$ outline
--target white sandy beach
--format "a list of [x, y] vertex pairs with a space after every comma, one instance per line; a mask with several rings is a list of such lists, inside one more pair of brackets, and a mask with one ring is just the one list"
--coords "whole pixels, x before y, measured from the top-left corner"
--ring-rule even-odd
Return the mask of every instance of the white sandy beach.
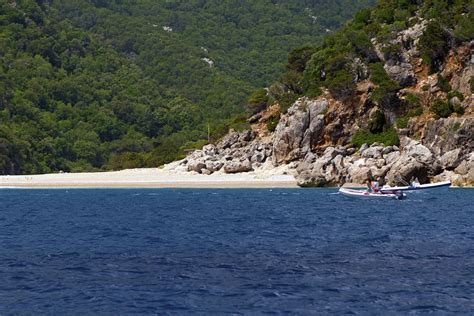
[[210, 175], [205, 175], [194, 173], [174, 171], [172, 167], [168, 166], [162, 169], [158, 168], [131, 169], [112, 172], [78, 173], [61, 173], [37, 175], [5, 176], [0, 176], [0, 188], [290, 188], [297, 187], [296, 181], [292, 175], [287, 173], [286, 169], [259, 170], [247, 173], [231, 174], [217, 173]]

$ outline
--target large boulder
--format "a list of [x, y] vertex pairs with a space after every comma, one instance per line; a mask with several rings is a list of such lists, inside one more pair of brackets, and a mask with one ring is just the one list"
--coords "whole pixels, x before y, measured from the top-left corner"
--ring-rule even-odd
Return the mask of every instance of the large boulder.
[[301, 98], [288, 109], [286, 114], [282, 116], [276, 128], [274, 135], [273, 147], [272, 151], [273, 153], [272, 158], [275, 165], [292, 161], [304, 157], [318, 137], [323, 127], [325, 117], [321, 114], [328, 108], [328, 103], [325, 99], [321, 100], [311, 100], [307, 98]]
[[422, 144], [430, 148], [432, 152], [438, 156], [442, 156], [447, 152], [460, 148], [467, 153], [474, 151], [474, 117], [464, 117], [460, 118], [443, 118], [435, 120], [428, 120], [423, 132]]
[[470, 184], [470, 185], [474, 185], [474, 152], [471, 152], [454, 170], [455, 173], [466, 177], [466, 182]]
[[233, 130], [230, 130], [227, 135], [225, 135], [217, 145], [218, 148], [223, 150], [224, 149], [230, 148], [239, 141], [239, 133]]
[[224, 172], [229, 174], [236, 173], [247, 172], [252, 171], [252, 165], [251, 161], [247, 159], [247, 160], [240, 161], [236, 161], [236, 160], [226, 162], [223, 168], [224, 168]]
[[366, 166], [351, 165], [348, 169], [349, 180], [350, 182], [362, 184], [366, 182], [367, 179], [373, 177], [372, 172], [370, 168]]
[[187, 165], [187, 169], [188, 171], [192, 171], [200, 173], [202, 172], [203, 171], [201, 170], [206, 168], [206, 164], [204, 162], [200, 161], [189, 161]]
[[426, 164], [424, 164], [413, 157], [408, 156], [404, 155], [404, 156], [392, 165], [386, 176], [386, 182], [390, 184], [399, 184], [398, 177], [400, 177], [407, 181], [411, 181], [413, 179], [417, 179], [421, 183], [425, 183], [429, 182], [429, 170]]
[[384, 160], [387, 165], [390, 165], [394, 163], [400, 159], [401, 155], [400, 151], [394, 151], [387, 154], [383, 155]]
[[455, 149], [445, 153], [440, 159], [440, 161], [443, 167], [448, 170], [452, 170], [459, 166], [459, 165], [462, 161], [461, 156], [462, 149], [460, 148], [456, 148], [458, 149]]
[[210, 156], [215, 156], [218, 152], [218, 151], [215, 145], [211, 144], [207, 144], [209, 145], [205, 145], [202, 149], [202, 151], [205, 155]]
[[206, 165], [206, 169], [213, 173], [220, 170], [223, 166], [224, 165], [223, 162], [219, 161], [207, 161], [205, 167]]
[[466, 186], [474, 186], [474, 152], [469, 155], [452, 171], [446, 171], [434, 178], [438, 181], [449, 180], [455, 185]]
[[298, 176], [294, 177], [296, 178], [298, 186], [303, 187], [322, 187], [326, 186], [327, 182], [325, 177], [319, 172], [314, 170], [306, 170], [296, 175]]
[[383, 66], [388, 75], [391, 79], [396, 81], [402, 86], [410, 86], [416, 84], [416, 78], [413, 67], [409, 62], [401, 61], [403, 62], [394, 62], [392, 63], [388, 62]]
[[384, 147], [382, 146], [371, 146], [361, 152], [361, 157], [370, 158], [382, 158], [382, 152], [384, 149]]
[[425, 162], [430, 162], [433, 158], [433, 154], [427, 147], [423, 145], [419, 142], [412, 140], [410, 140], [409, 143], [404, 146], [404, 150], [406, 155], [410, 157], [416, 158], [418, 160]]

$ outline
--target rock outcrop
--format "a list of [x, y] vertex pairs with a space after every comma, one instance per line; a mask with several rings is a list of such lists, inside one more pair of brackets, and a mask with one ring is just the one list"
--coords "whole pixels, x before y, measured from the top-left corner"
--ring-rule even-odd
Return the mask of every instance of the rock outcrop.
[[[260, 167], [290, 165], [300, 186], [334, 186], [349, 182], [361, 184], [369, 177], [383, 177], [388, 184], [399, 184], [400, 177], [406, 180], [416, 179], [422, 183], [451, 179], [456, 185], [474, 185], [474, 96], [471, 83], [474, 77], [474, 40], [450, 50], [438, 72], [434, 74], [428, 74], [428, 65], [423, 64], [418, 48], [418, 43], [429, 22], [420, 17], [410, 23], [411, 27], [396, 34], [388, 42], [380, 43], [372, 39], [373, 47], [364, 58], [354, 57], [349, 70], [356, 88], [350, 96], [338, 99], [332, 96], [329, 89], [322, 89], [322, 95], [316, 99], [305, 97], [298, 99], [285, 113], [281, 113], [277, 102], [261, 113], [257, 113], [248, 120], [255, 131], [231, 132], [215, 145], [208, 145], [192, 154], [181, 162], [181, 169], [204, 174], [248, 172]], [[351, 138], [358, 131], [380, 133], [390, 125], [398, 134], [401, 146], [386, 146], [382, 143], [364, 144], [358, 148], [351, 144]], [[374, 98], [375, 91], [381, 87], [371, 81], [368, 63], [382, 61], [388, 77], [404, 88], [388, 94], [388, 98]], [[438, 118], [433, 112], [432, 104], [437, 101], [445, 102], [452, 113], [448, 118]], [[273, 134], [266, 126], [269, 118], [280, 118]], [[401, 117], [409, 121], [402, 127], [396, 119]], [[376, 113], [382, 113], [382, 119], [375, 123]], [[381, 126], [378, 130], [373, 128], [378, 122]]]
[[423, 132], [422, 143], [430, 148], [436, 156], [441, 156], [448, 152], [458, 148], [465, 154], [474, 151], [474, 118], [470, 117], [460, 118], [442, 118], [436, 120], [432, 119], [426, 122], [426, 126]]
[[255, 134], [252, 130], [247, 130], [242, 132], [230, 131], [220, 142], [215, 145], [211, 144], [205, 146], [200, 150], [195, 151], [179, 163], [179, 170], [204, 174], [208, 175], [217, 172], [232, 173], [249, 172], [265, 163], [272, 155], [272, 144], [257, 139]]
[[273, 163], [276, 165], [283, 163], [287, 163], [297, 159], [303, 158], [310, 149], [312, 145], [316, 140], [324, 125], [324, 113], [328, 106], [327, 100], [311, 100], [307, 98], [301, 98], [290, 107], [287, 112], [280, 120], [275, 130], [273, 144]]
[[417, 81], [414, 68], [411, 60], [417, 57], [419, 53], [417, 47], [418, 42], [427, 25], [427, 21], [422, 20], [406, 30], [400, 31], [394, 39], [387, 43], [377, 43], [374, 39], [373, 43], [378, 56], [384, 63], [384, 68], [391, 79], [396, 81], [403, 87], [414, 85]]

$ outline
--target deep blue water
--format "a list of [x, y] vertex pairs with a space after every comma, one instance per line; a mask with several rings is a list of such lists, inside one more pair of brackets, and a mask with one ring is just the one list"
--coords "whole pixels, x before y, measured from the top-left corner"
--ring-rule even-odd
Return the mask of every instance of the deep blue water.
[[414, 313], [455, 314], [474, 314], [474, 190], [448, 190], [438, 193], [415, 193], [407, 200], [372, 201], [352, 199], [338, 195], [332, 189], [256, 190], [118, 190], [0, 190], [0, 314], [107, 314], [261, 314], [265, 313], [312, 314], [407, 314]]

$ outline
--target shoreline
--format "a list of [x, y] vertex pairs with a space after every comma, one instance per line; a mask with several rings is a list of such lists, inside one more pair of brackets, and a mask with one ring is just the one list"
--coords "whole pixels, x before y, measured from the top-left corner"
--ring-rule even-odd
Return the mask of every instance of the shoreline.
[[63, 173], [32, 175], [14, 175], [0, 176], [0, 189], [53, 189], [120, 188], [204, 188], [298, 188], [297, 183], [292, 175], [261, 172], [253, 172], [234, 174], [217, 174], [207, 175], [188, 173], [175, 173], [156, 168], [145, 168], [143, 169], [130, 169], [118, 171], [87, 173]]
[[[31, 175], [10, 175], [0, 176], [0, 189], [167, 189], [235, 189], [240, 188], [245, 189], [300, 188], [294, 176], [282, 170], [272, 171], [259, 170], [250, 172], [233, 174], [217, 173], [210, 175], [204, 175], [196, 173], [173, 172], [157, 168], [143, 168], [141, 169], [129, 169], [118, 171], [112, 171], [88, 173], [62, 173]], [[359, 189], [365, 188], [366, 184], [346, 183], [341, 187]], [[474, 188], [473, 186], [451, 186], [451, 188], [468, 189]], [[334, 186], [324, 188], [338, 188]]]

